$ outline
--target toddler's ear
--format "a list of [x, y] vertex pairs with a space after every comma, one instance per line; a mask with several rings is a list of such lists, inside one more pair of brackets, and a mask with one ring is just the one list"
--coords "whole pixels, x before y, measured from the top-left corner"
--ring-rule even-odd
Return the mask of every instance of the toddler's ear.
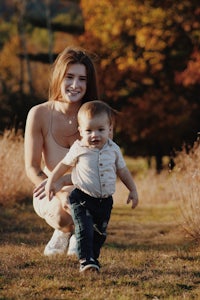
[[81, 126], [78, 126], [78, 130], [80, 134], [81, 138], [82, 136], [82, 131], [80, 127]]
[[109, 130], [109, 136], [112, 140], [113, 138], [113, 124], [111, 124]]

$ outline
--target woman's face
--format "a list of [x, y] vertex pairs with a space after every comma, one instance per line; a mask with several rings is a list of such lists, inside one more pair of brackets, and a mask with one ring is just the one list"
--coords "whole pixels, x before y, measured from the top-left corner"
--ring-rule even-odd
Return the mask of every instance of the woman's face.
[[70, 64], [64, 77], [61, 84], [61, 90], [62, 100], [63, 100], [70, 103], [81, 101], [86, 92], [87, 84], [87, 78], [86, 69], [85, 65], [78, 63], [74, 63], [76, 64]]

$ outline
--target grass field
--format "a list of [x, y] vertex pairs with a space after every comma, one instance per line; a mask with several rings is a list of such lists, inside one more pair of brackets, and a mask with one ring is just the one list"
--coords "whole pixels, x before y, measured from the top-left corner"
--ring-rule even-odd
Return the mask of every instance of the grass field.
[[100, 274], [87, 274], [86, 276], [79, 274], [77, 258], [64, 255], [48, 258], [43, 256], [43, 251], [53, 232], [51, 228], [33, 212], [31, 196], [33, 187], [27, 178], [24, 170], [23, 151], [23, 137], [8, 131], [0, 139], [0, 246], [0, 300], [58, 300], [62, 299], [71, 300], [138, 300], [142, 299], [163, 300], [200, 299], [200, 184], [200, 173], [198, 167], [200, 163], [200, 148], [198, 142], [189, 153], [183, 150], [176, 158], [176, 166], [172, 173], [165, 170], [160, 174], [156, 174], [155, 169], [147, 169], [147, 163], [144, 158], [126, 158], [128, 166], [133, 174], [139, 194], [139, 205], [134, 211], [126, 203], [127, 191], [122, 183], [117, 182], [117, 190], [114, 196], [115, 204], [108, 230], [108, 237], [102, 250], [100, 260], [102, 267]]
[[134, 210], [125, 205], [116, 205], [113, 210], [108, 232], [108, 237], [101, 254], [101, 262], [102, 266], [100, 274], [87, 274], [86, 276], [79, 274], [77, 258], [63, 255], [49, 259], [43, 256], [43, 249], [53, 231], [39, 218], [35, 214], [29, 200], [29, 203], [10, 208], [4, 208], [0, 209], [1, 229], [0, 256], [0, 299], [62, 299], [101, 300], [164, 299], [200, 299], [200, 247], [186, 237], [178, 223], [176, 207], [172, 205], [156, 206], [141, 206]]

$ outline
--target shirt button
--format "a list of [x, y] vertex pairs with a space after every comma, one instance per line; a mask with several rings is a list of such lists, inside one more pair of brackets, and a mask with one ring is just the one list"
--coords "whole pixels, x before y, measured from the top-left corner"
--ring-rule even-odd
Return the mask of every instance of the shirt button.
[[105, 187], [105, 184], [102, 184], [102, 187]]
[[101, 174], [101, 177], [105, 176], [103, 175], [105, 174]]
[[101, 163], [98, 165], [103, 166], [103, 164]]

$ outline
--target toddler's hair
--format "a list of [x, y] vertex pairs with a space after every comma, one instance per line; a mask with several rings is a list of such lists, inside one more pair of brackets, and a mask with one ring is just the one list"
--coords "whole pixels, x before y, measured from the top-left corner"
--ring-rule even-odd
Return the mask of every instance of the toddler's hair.
[[87, 116], [89, 119], [94, 118], [94, 117], [103, 113], [106, 113], [108, 117], [110, 124], [113, 124], [115, 119], [115, 117], [118, 113], [117, 111], [112, 108], [106, 103], [102, 101], [98, 100], [94, 100], [85, 103], [81, 106], [78, 112], [78, 123], [83, 115], [87, 115]]

